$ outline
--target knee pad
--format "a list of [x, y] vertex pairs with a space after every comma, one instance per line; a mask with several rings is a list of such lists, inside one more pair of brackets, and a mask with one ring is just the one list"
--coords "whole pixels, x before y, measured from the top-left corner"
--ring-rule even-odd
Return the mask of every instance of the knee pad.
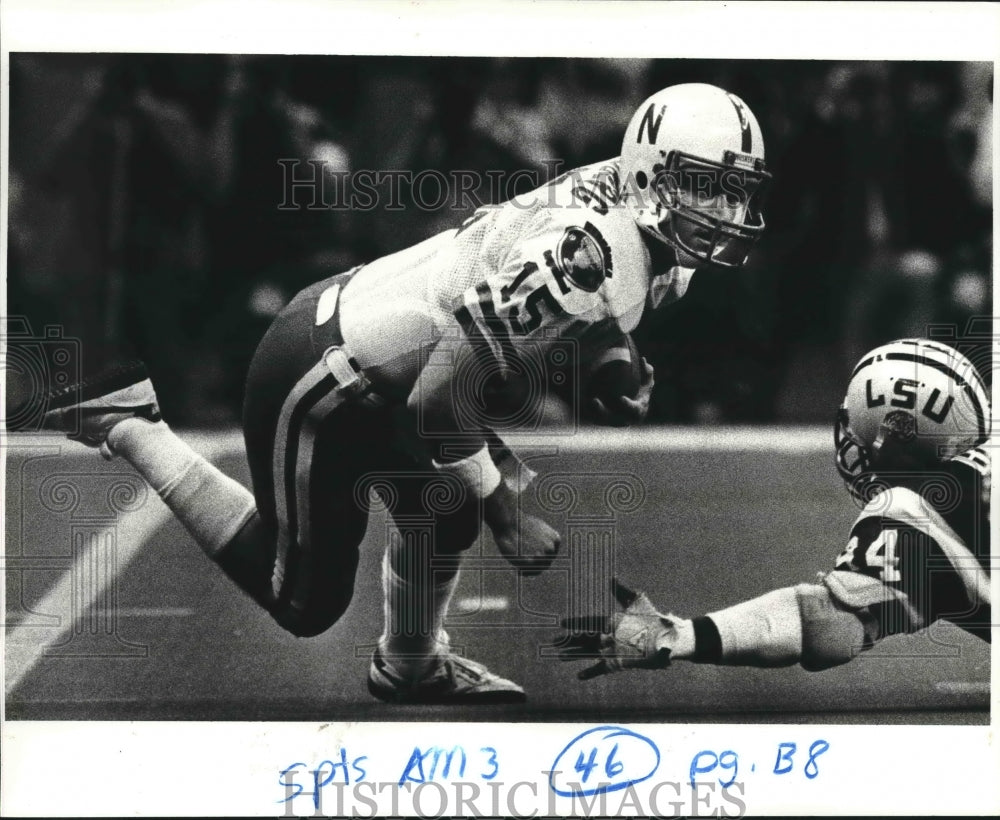
[[801, 666], [808, 671], [821, 671], [847, 662], [869, 645], [866, 639], [866, 622], [872, 618], [867, 608], [852, 609], [836, 601], [826, 586], [819, 584], [801, 584], [795, 587], [802, 624], [802, 649]]

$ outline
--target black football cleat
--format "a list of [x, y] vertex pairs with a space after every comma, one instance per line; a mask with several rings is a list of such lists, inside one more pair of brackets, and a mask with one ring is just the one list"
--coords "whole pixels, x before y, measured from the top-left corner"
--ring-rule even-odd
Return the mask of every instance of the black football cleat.
[[[105, 458], [111, 458], [112, 453], [107, 444], [108, 433], [116, 424], [127, 418], [140, 418], [150, 422], [160, 421], [161, 416], [155, 392], [144, 364], [136, 359], [117, 365], [69, 385], [61, 386], [36, 399], [45, 409], [39, 421], [36, 416], [29, 429], [64, 433], [71, 439], [92, 447], [98, 447]], [[27, 430], [29, 425], [19, 426], [16, 419], [7, 419], [7, 429], [11, 432]]]

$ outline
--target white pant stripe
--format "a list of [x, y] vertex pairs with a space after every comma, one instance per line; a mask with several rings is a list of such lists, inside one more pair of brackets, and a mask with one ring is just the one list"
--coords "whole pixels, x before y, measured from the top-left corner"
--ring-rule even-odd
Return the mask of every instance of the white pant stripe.
[[[312, 549], [311, 535], [310, 498], [310, 475], [314, 454], [318, 429], [325, 418], [343, 402], [344, 398], [335, 388], [315, 404], [304, 419], [300, 427], [296, 462], [295, 489], [295, 502], [297, 527], [295, 540], [299, 551], [305, 553]], [[307, 573], [301, 567], [291, 602], [293, 606], [302, 607], [305, 603], [300, 597], [307, 587], [301, 582], [306, 580]]]
[[291, 537], [288, 500], [286, 490], [287, 474], [286, 465], [290, 434], [298, 435], [289, 429], [291, 421], [297, 407], [311, 390], [315, 388], [325, 378], [330, 377], [330, 372], [322, 359], [302, 377], [289, 393], [282, 407], [275, 436], [272, 465], [272, 474], [276, 516], [278, 527], [277, 550], [272, 580], [273, 593], [277, 596], [283, 583], [284, 574]]

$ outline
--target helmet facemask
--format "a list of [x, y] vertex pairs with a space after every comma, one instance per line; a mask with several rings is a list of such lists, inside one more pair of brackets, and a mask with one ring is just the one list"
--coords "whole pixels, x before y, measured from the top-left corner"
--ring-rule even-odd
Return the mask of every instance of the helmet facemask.
[[835, 423], [835, 465], [849, 492], [854, 498], [866, 503], [879, 491], [893, 483], [905, 483], [926, 478], [929, 472], [950, 457], [932, 444], [920, 440], [917, 436], [913, 418], [909, 413], [898, 411], [888, 413], [880, 424], [877, 438], [869, 445], [851, 429], [849, 411], [843, 405], [838, 411]]
[[873, 481], [874, 476], [871, 470], [871, 454], [866, 444], [851, 430], [848, 409], [842, 406], [837, 413], [835, 421], [835, 461], [837, 469], [849, 491], [856, 499], [865, 496], [864, 487]]
[[[640, 189], [647, 188], [641, 195], [646, 201], [646, 207], [638, 209], [637, 222], [645, 230], [703, 265], [735, 270], [743, 266], [765, 227], [761, 206], [764, 189], [771, 175], [764, 169], [763, 160], [726, 151], [725, 162], [720, 163], [679, 151], [671, 151], [664, 166], [654, 166], [652, 181], [639, 171], [634, 182]], [[733, 213], [739, 219], [727, 219], [713, 214], [723, 209]]]

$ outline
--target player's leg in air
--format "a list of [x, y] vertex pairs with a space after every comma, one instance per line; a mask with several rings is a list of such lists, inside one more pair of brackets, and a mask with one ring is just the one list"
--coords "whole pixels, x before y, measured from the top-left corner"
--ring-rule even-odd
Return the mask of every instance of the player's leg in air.
[[[75, 439], [129, 462], [160, 496], [206, 554], [285, 629], [298, 636], [320, 635], [339, 619], [351, 601], [360, 547], [368, 522], [367, 486], [382, 496], [403, 536], [388, 546], [383, 564], [386, 625], [370, 668], [369, 691], [386, 701], [425, 703], [491, 703], [524, 700], [522, 688], [451, 652], [442, 626], [457, 579], [461, 553], [477, 539], [481, 519], [476, 498], [427, 511], [428, 483], [442, 479], [407, 432], [401, 410], [382, 406], [342, 349], [335, 319], [320, 334], [316, 328], [317, 301], [330, 284], [330, 279], [300, 293], [282, 312], [259, 345], [248, 375], [244, 415], [244, 431], [254, 494], [216, 468], [177, 437], [160, 416], [155, 391], [140, 362], [124, 365], [51, 396], [42, 427], [53, 430], [79, 428]], [[430, 514], [435, 539], [408, 538], [408, 522], [419, 516], [426, 523]]]

